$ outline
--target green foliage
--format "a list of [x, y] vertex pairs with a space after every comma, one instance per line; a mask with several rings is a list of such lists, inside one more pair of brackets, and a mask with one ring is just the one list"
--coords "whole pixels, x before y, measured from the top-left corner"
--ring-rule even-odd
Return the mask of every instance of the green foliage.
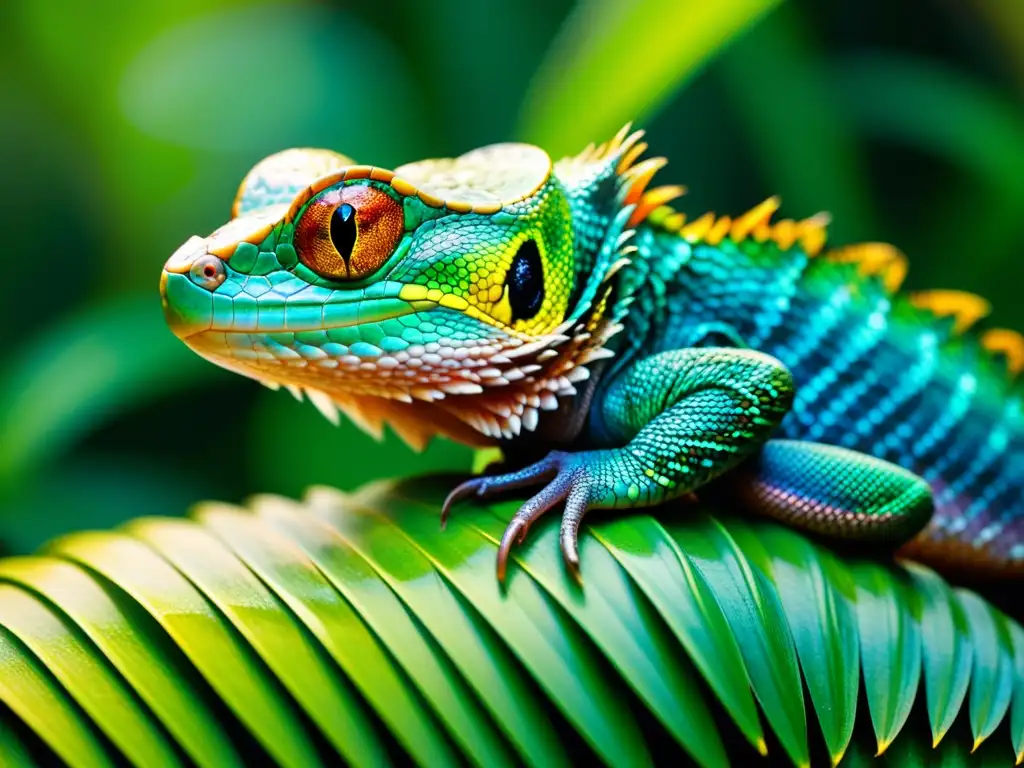
[[[36, 556], [0, 560], [0, 703], [21, 719], [0, 718], [0, 735], [37, 755], [50, 749], [73, 767], [114, 764], [120, 754], [139, 765], [180, 765], [184, 755], [202, 766], [251, 764], [265, 756], [284, 766], [329, 765], [334, 754], [354, 765], [375, 765], [404, 753], [420, 765], [451, 765], [463, 758], [476, 765], [553, 765], [595, 757], [610, 765], [648, 765], [674, 755], [704, 766], [760, 764], [760, 754], [795, 765], [859, 765], [865, 754], [890, 753], [898, 766], [911, 754], [947, 765], [1009, 765], [1021, 743], [1020, 626], [970, 591], [953, 589], [927, 568], [838, 559], [831, 552], [774, 523], [675, 510], [595, 522], [581, 543], [582, 586], [573, 580], [559, 559], [556, 519], [542, 521], [519, 551], [504, 588], [493, 578], [497, 545], [515, 502], [485, 508], [459, 507], [442, 533], [437, 514], [450, 478], [373, 483], [351, 494], [313, 487], [299, 503], [280, 496], [253, 496], [243, 507], [203, 502], [186, 519], [146, 517], [108, 533], [82, 532], [55, 539]], [[953, 651], [968, 663], [937, 665]]]
[[753, 163], [794, 215], [809, 215], [823, 209], [834, 217], [830, 231], [841, 240], [863, 239], [866, 233], [879, 231], [865, 167], [865, 147], [857, 141], [857, 125], [850, 123], [841, 94], [833, 85], [824, 41], [815, 38], [815, 30], [791, 3], [774, 12], [742, 38], [721, 61], [722, 84], [744, 140], [753, 149]]
[[155, 280], [162, 262], [186, 237], [221, 225], [241, 177], [261, 155], [287, 146], [324, 145], [384, 166], [509, 139], [537, 140], [557, 156], [606, 138], [629, 119], [648, 129], [652, 149], [671, 159], [664, 180], [688, 185], [687, 213], [741, 211], [772, 193], [781, 193], [789, 216], [831, 210], [838, 239], [889, 239], [910, 253], [912, 286], [966, 288], [991, 298], [998, 323], [1018, 327], [1024, 319], [1015, 292], [1024, 272], [1016, 253], [1022, 202], [1021, 70], [1010, 5], [993, 0], [955, 11], [935, 2], [930, 13], [896, 9], [880, 0], [823, 5], [806, 0], [733, 0], [723, 3], [598, 0], [483, 4], [466, 0], [372, 4], [159, 0], [117, 8], [117, 22], [72, 0], [11, 0], [4, 8], [5, 26], [19, 43], [0, 49], [0, 160], [8, 269], [0, 315], [5, 331], [5, 361], [0, 373], [0, 547], [24, 553], [69, 526], [104, 525], [131, 517], [145, 498], [156, 514], [177, 514], [185, 502], [201, 497], [238, 498], [254, 489], [295, 494], [312, 482], [352, 488], [369, 477], [470, 465], [468, 451], [439, 440], [425, 458], [405, 449], [391, 434], [378, 446], [349, 426], [336, 430], [304, 406], [196, 359], [162, 324]]
[[114, 534], [79, 534], [56, 541], [41, 556], [0, 562], [0, 763], [25, 764], [49, 748], [77, 765], [109, 765], [118, 753], [145, 765], [239, 765], [265, 754], [286, 765], [316, 765], [335, 752], [362, 766], [405, 752], [422, 763], [448, 763], [459, 753], [478, 764], [561, 764], [594, 754], [614, 764], [649, 764], [653, 751], [671, 747], [704, 764], [750, 764], [762, 750], [793, 763], [864, 765], [1005, 765], [1024, 753], [1024, 632], [982, 600], [922, 568], [849, 563], [780, 527], [700, 515], [615, 518], [595, 527], [583, 542], [585, 591], [564, 579], [550, 526], [535, 530], [505, 593], [493, 579], [494, 543], [511, 508], [459, 515], [445, 535], [437, 532], [435, 487], [369, 488], [350, 498], [319, 489], [299, 504], [271, 495], [252, 498], [249, 512], [207, 503], [187, 523], [175, 518], [195, 499], [300, 492], [320, 482], [351, 491], [369, 478], [470, 466], [469, 451], [441, 440], [417, 456], [390, 435], [377, 445], [348, 425], [334, 429], [310, 408], [199, 361], [163, 327], [156, 285], [159, 267], [181, 241], [222, 225], [239, 180], [260, 156], [287, 146], [320, 145], [384, 166], [510, 139], [537, 140], [555, 155], [576, 152], [633, 119], [671, 162], [663, 177], [688, 185], [687, 213], [740, 211], [776, 192], [794, 217], [830, 209], [838, 239], [889, 240], [911, 255], [910, 286], [969, 289], [992, 299], [998, 324], [1021, 328], [1019, 234], [1024, 215], [1023, 28], [1014, 0], [899, 8], [885, 2], [594, 0], [489, 4], [468, 0], [366, 4], [157, 0], [104, 10], [70, 0], [8, 0], [2, 12], [12, 43], [0, 50], [0, 195], [5, 213], [4, 365], [0, 370], [0, 550], [28, 552], [64, 530], [105, 528], [146, 513]]
[[0, 448], [0, 490], [9, 490], [21, 477], [46, 464], [117, 411], [160, 396], [188, 384], [208, 380], [213, 372], [202, 360], [181, 359], [179, 342], [168, 334], [158, 302], [131, 295], [88, 308], [36, 338], [0, 377], [0, 410], [4, 425], [4, 442]]
[[611, 0], [577, 4], [535, 77], [523, 113], [522, 137], [558, 156], [575, 153], [591, 142], [598, 143], [613, 135], [627, 121], [644, 121], [689, 77], [695, 75], [711, 56], [720, 51], [724, 44], [779, 4], [782, 0], [724, 0], [711, 4], [695, 0]]

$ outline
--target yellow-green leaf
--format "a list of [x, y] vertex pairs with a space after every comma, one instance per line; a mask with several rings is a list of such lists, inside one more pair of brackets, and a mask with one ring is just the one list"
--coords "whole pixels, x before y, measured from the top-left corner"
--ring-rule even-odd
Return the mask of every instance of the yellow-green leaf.
[[195, 586], [150, 548], [126, 535], [114, 533], [79, 533], [57, 540], [45, 549], [50, 554], [70, 559], [98, 573], [128, 593], [157, 621], [264, 749], [286, 768], [304, 768], [321, 764], [309, 735], [279, 682], [267, 672], [251, 649], [232, 629], [229, 623]]
[[179, 766], [183, 765], [144, 707], [140, 706], [118, 674], [107, 665], [88, 640], [39, 599], [12, 585], [0, 585], [0, 623], [45, 665], [67, 692], [115, 745], [133, 762], [149, 766]]
[[14, 584], [39, 595], [59, 607], [98, 648], [160, 720], [186, 753], [202, 768], [241, 768], [243, 760], [216, 724], [214, 710], [203, 695], [194, 668], [177, 663], [180, 653], [139, 606], [122, 592], [72, 563], [49, 557], [0, 559], [0, 580]]
[[0, 700], [29, 725], [52, 750], [72, 768], [112, 768], [114, 763], [80, 711], [67, 697], [65, 692], [35, 657], [25, 649], [11, 633], [0, 626]]
[[554, 156], [579, 152], [589, 143], [610, 139], [625, 122], [645, 119], [658, 109], [677, 89], [735, 37], [782, 1], [778, 0], [718, 0], [712, 3], [699, 0], [593, 0], [579, 3], [553, 43], [535, 77], [522, 112], [519, 132], [522, 138], [545, 148]]

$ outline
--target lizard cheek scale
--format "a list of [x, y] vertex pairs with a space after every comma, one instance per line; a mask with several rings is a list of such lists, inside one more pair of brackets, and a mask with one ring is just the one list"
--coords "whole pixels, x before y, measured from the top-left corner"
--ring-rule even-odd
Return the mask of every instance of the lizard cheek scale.
[[191, 237], [166, 262], [159, 284], [168, 325], [192, 350], [223, 367], [308, 400], [335, 423], [341, 413], [375, 437], [388, 425], [415, 450], [439, 434], [473, 446], [500, 446], [506, 466], [461, 484], [444, 503], [443, 520], [459, 502], [515, 489], [536, 488], [508, 525], [498, 550], [497, 573], [504, 579], [515, 547], [539, 517], [558, 507], [562, 514], [560, 544], [567, 567], [576, 572], [581, 521], [590, 510], [630, 509], [704, 496], [726, 496], [730, 504], [828, 538], [886, 548], [945, 570], [968, 569], [973, 575], [1024, 576], [1024, 500], [1019, 487], [1024, 458], [1024, 406], [1016, 378], [1024, 369], [1024, 337], [1008, 329], [974, 330], [988, 303], [957, 291], [900, 292], [907, 260], [889, 244], [830, 245], [825, 214], [773, 221], [781, 201], [773, 197], [735, 218], [707, 213], [692, 219], [669, 206], [684, 188], [650, 184], [667, 160], [644, 156], [643, 132], [624, 127], [612, 140], [556, 162], [532, 144], [505, 143], [389, 169], [360, 164], [332, 150], [290, 149], [260, 160], [240, 184], [228, 222], [206, 237]]

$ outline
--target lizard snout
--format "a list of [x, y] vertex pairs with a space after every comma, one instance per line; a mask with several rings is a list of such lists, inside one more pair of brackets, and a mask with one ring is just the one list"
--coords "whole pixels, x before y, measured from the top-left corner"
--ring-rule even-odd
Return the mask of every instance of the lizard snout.
[[206, 239], [194, 236], [187, 241], [168, 259], [161, 274], [160, 285], [161, 300], [167, 323], [180, 339], [210, 329], [213, 317], [213, 292], [225, 279], [224, 261], [208, 252]]
[[207, 255], [206, 239], [196, 236], [192, 236], [174, 252], [164, 265], [164, 271], [172, 273], [188, 273], [194, 262], [201, 257]]

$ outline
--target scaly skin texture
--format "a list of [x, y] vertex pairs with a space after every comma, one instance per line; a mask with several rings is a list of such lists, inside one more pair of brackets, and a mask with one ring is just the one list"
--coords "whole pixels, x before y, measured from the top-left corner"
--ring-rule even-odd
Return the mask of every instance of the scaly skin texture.
[[206, 238], [191, 238], [166, 263], [160, 286], [169, 325], [192, 349], [219, 365], [309, 399], [332, 421], [342, 412], [374, 435], [387, 423], [417, 450], [438, 433], [474, 446], [501, 446], [508, 471], [473, 478], [453, 491], [442, 515], [459, 499], [539, 485], [510, 523], [499, 549], [498, 574], [503, 578], [509, 551], [542, 513], [563, 504], [561, 545], [568, 567], [576, 570], [579, 523], [588, 509], [648, 506], [691, 495], [723, 496], [818, 535], [893, 549], [946, 570], [1007, 577], [1024, 574], [1024, 411], [1014, 377], [1024, 363], [1024, 343], [1018, 333], [976, 326], [988, 309], [980, 298], [954, 292], [899, 293], [906, 262], [895, 249], [878, 243], [826, 248], [826, 217], [771, 221], [779, 202], [773, 198], [736, 219], [708, 214], [690, 221], [667, 205], [682, 189], [648, 186], [664, 159], [640, 159], [647, 146], [626, 128], [609, 142], [553, 164], [540, 148], [519, 144], [494, 145], [454, 159], [424, 161], [388, 170], [361, 165], [327, 150], [288, 150], [261, 161], [242, 182], [229, 223]]

